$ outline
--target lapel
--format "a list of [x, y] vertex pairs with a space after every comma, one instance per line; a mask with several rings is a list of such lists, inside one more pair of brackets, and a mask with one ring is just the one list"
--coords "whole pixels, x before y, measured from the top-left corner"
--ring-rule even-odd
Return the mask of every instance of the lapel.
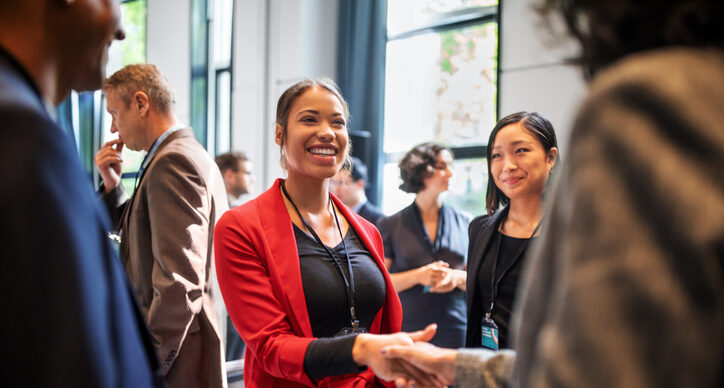
[[306, 337], [312, 337], [313, 335], [307, 309], [301, 277], [301, 271], [296, 241], [294, 235], [292, 223], [284, 202], [280, 188], [281, 179], [277, 179], [273, 186], [259, 197], [260, 223], [269, 244], [269, 261], [273, 262], [281, 281], [281, 286], [288, 301], [287, 309], [292, 317], [294, 326]]
[[144, 178], [147, 172], [151, 167], [153, 163], [162, 152], [163, 148], [176, 139], [188, 137], [193, 137], [193, 131], [189, 128], [185, 128], [177, 131], [168, 136], [159, 146], [154, 154], [148, 162], [148, 164], [139, 178], [138, 188], [136, 187], [131, 197], [127, 202], [120, 220], [120, 226], [117, 230], [121, 230], [123, 235], [120, 247], [121, 257], [125, 267], [129, 259], [130, 247], [128, 240], [128, 232], [130, 225], [130, 219], [134, 205], [137, 199], [137, 194], [142, 188], [144, 184]]
[[470, 250], [470, 254], [468, 257], [468, 278], [469, 282], [467, 296], [468, 302], [468, 306], [471, 306], [475, 292], [471, 292], [477, 288], [477, 275], [483, 262], [483, 255], [487, 249], [500, 221], [504, 218], [508, 211], [509, 207], [507, 206], [494, 213], [488, 220], [488, 222], [481, 226], [481, 230], [479, 231], [477, 236], [470, 236], [472, 244], [474, 240], [474, 244]]

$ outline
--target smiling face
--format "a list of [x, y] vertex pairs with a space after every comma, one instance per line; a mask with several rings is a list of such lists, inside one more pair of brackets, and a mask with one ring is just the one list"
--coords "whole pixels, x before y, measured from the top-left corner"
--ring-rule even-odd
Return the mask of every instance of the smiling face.
[[527, 196], [540, 196], [548, 179], [550, 172], [556, 161], [557, 149], [554, 147], [547, 153], [538, 139], [528, 130], [524, 127], [522, 121], [505, 126], [499, 130], [493, 142], [490, 165], [491, 172], [496, 186], [511, 200]]
[[276, 128], [275, 140], [283, 149], [289, 176], [297, 174], [313, 178], [324, 179], [332, 177], [341, 167], [347, 157], [349, 142], [343, 105], [335, 95], [323, 87], [313, 86], [308, 88], [298, 96], [291, 106], [287, 119], [287, 127], [285, 132], [279, 123]]

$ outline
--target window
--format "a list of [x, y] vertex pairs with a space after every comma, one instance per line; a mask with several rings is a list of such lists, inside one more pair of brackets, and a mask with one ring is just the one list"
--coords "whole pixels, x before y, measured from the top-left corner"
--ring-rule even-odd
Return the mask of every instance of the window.
[[231, 147], [232, 61], [233, 11], [233, 0], [191, 0], [191, 124], [198, 139], [212, 155], [228, 151]]
[[397, 163], [407, 150], [422, 142], [433, 141], [450, 147], [455, 155], [454, 178], [444, 202], [475, 215], [484, 213], [484, 199], [487, 176], [485, 156], [485, 143], [497, 119], [497, 69], [498, 45], [497, 0], [389, 0], [388, 13], [385, 88], [385, 108], [383, 146], [384, 156], [382, 206], [386, 214], [394, 213], [410, 203], [414, 197], [399, 190], [399, 173]]
[[233, 13], [233, 0], [217, 0], [214, 15], [214, 37], [213, 64], [215, 79], [215, 92], [214, 143], [214, 153], [218, 154], [229, 151], [231, 147], [231, 127], [232, 59]]
[[[106, 75], [109, 76], [124, 66], [131, 64], [146, 63], [146, 18], [147, 0], [133, 0], [123, 2], [121, 6], [123, 27], [127, 37], [122, 41], [113, 43], [109, 51], [109, 57], [106, 69]], [[127, 193], [133, 193], [136, 176], [146, 152], [132, 151], [125, 146], [122, 153], [123, 164], [122, 171], [122, 184]], [[100, 140], [94, 149], [94, 154], [105, 142], [115, 139], [119, 136], [110, 132], [112, 117], [106, 112], [105, 99], [101, 92], [97, 91], [94, 95], [95, 104], [99, 105], [102, 113], [102, 129]]]

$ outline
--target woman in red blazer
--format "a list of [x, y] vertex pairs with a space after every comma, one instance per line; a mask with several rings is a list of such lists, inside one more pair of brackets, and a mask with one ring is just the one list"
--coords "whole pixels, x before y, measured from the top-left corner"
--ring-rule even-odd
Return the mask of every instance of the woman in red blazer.
[[289, 174], [286, 180], [278, 179], [272, 187], [255, 199], [224, 214], [216, 226], [214, 240], [218, 281], [231, 319], [247, 345], [245, 357], [244, 379], [246, 388], [315, 386], [326, 387], [367, 387], [381, 384], [372, 371], [362, 369], [366, 364], [378, 371], [390, 371], [391, 366], [379, 364], [381, 347], [393, 343], [409, 343], [413, 340], [429, 340], [434, 333], [433, 328], [410, 336], [402, 333], [382, 336], [367, 334], [396, 333], [401, 328], [402, 314], [400, 302], [384, 266], [382, 240], [376, 228], [355, 214], [328, 192], [328, 181], [350, 157], [347, 127], [348, 107], [333, 82], [326, 80], [306, 80], [292, 86], [280, 97], [277, 108], [276, 142], [281, 146], [282, 164]]

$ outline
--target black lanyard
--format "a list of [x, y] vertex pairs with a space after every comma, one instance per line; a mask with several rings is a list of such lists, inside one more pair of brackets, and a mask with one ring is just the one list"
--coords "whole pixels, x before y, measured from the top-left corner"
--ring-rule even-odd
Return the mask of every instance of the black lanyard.
[[[485, 316], [485, 317], [489, 319], [493, 311], [498, 292], [499, 284], [507, 273], [520, 259], [523, 253], [526, 249], [530, 241], [538, 231], [540, 228], [542, 223], [542, 219], [535, 228], [529, 239], [522, 244], [512, 261], [503, 271], [500, 276], [496, 278], [497, 265], [500, 257], [501, 243], [503, 236], [502, 231], [498, 232], [495, 261], [493, 263], [491, 279], [491, 301], [489, 309]], [[505, 217], [500, 223], [501, 227], [505, 221]]]
[[352, 264], [347, 250], [345, 241], [332, 200], [331, 195], [329, 197], [329, 201], [332, 203], [335, 222], [342, 240], [343, 248], [347, 260], [347, 264], [349, 275], [349, 280], [345, 275], [338, 261], [335, 256], [325, 244], [301, 214], [294, 202], [289, 195], [285, 187], [284, 180], [281, 184], [282, 192], [292, 205], [301, 220], [305, 226], [310, 232], [320, 246], [322, 246], [334, 263], [345, 284], [345, 292], [347, 297], [350, 313], [351, 325], [355, 333], [359, 327], [359, 321], [356, 317], [354, 301], [355, 288]]

